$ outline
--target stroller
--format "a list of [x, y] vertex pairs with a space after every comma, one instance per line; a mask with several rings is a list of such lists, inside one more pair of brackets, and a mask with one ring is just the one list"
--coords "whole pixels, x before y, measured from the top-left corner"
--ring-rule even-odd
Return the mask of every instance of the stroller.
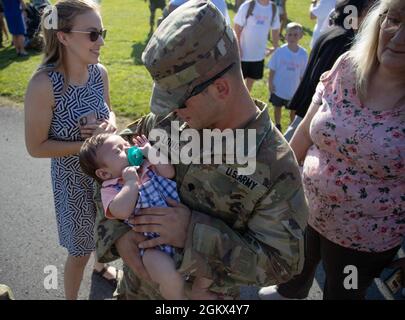
[[40, 51], [42, 50], [44, 43], [43, 37], [40, 32], [40, 26], [41, 18], [43, 11], [45, 7], [51, 4], [48, 0], [32, 0], [26, 4], [26, 21], [25, 19], [26, 27], [26, 32], [25, 49], [32, 49]]

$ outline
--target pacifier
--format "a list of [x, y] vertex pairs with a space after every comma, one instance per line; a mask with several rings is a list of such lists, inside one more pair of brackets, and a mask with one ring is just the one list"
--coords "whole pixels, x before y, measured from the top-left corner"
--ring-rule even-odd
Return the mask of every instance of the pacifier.
[[139, 166], [143, 163], [144, 159], [144, 157], [142, 151], [136, 146], [131, 146], [127, 151], [127, 155], [128, 161], [131, 166]]

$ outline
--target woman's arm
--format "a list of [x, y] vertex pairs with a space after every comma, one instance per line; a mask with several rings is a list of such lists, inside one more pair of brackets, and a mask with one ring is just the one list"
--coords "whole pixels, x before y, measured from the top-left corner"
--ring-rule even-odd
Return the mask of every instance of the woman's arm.
[[42, 158], [61, 157], [76, 154], [79, 152], [82, 142], [68, 142], [56, 141], [48, 138], [49, 129], [51, 124], [53, 112], [54, 100], [51, 82], [45, 73], [39, 73], [32, 78], [28, 86], [25, 98], [24, 108], [25, 114], [25, 141], [27, 150], [30, 155], [34, 157]]
[[311, 121], [318, 110], [320, 105], [312, 102], [306, 115], [302, 121], [299, 125], [293, 136], [291, 140], [290, 145], [296, 157], [299, 164], [302, 165], [305, 158], [308, 150], [313, 143], [309, 133]]

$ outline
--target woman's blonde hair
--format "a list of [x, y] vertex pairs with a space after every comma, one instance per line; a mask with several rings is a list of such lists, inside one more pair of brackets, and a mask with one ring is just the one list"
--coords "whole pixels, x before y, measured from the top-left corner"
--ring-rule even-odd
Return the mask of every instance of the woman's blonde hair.
[[377, 51], [378, 47], [380, 30], [383, 17], [382, 14], [386, 13], [389, 9], [400, 9], [405, 8], [405, 1], [401, 0], [380, 0], [372, 7], [363, 22], [355, 38], [353, 46], [349, 52], [349, 56], [353, 64], [356, 75], [356, 82], [358, 94], [362, 98], [366, 97], [368, 84], [370, 76], [376, 69], [379, 63], [377, 57]]
[[99, 12], [99, 6], [90, 0], [59, 0], [50, 10], [56, 10], [57, 14], [57, 30], [48, 28], [45, 27], [44, 21], [46, 17], [45, 13], [42, 17], [41, 24], [41, 30], [44, 37], [44, 50], [43, 48], [44, 56], [42, 62], [37, 72], [53, 70], [60, 68], [63, 70], [65, 78], [65, 86], [68, 85], [69, 79], [68, 72], [65, 63], [65, 49], [62, 43], [57, 39], [57, 32], [60, 31], [68, 32], [72, 29], [74, 20], [78, 15], [93, 11]]

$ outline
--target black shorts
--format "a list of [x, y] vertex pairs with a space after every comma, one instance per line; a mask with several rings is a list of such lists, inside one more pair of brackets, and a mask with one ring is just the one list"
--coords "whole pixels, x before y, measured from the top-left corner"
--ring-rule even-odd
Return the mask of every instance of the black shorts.
[[249, 78], [256, 80], [260, 80], [263, 76], [264, 62], [264, 60], [260, 60], [262, 61], [256, 61], [250, 62], [252, 61], [246, 62], [242, 61], [241, 63], [242, 71], [244, 79]]
[[158, 9], [164, 9], [166, 5], [165, 0], [150, 0], [149, 3], [149, 7], [150, 11], [156, 11]]
[[272, 93], [269, 100], [275, 107], [280, 107], [284, 106], [288, 108], [289, 102], [291, 101], [284, 99], [283, 99], [273, 93]]

